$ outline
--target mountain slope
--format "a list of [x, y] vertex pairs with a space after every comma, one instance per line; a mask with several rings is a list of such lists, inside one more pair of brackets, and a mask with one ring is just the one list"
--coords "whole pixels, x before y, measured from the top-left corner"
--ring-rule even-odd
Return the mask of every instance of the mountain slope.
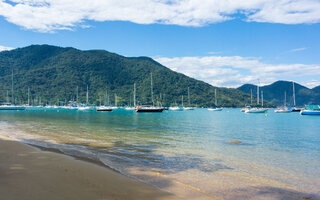
[[[264, 86], [259, 89], [263, 92], [264, 98], [268, 101], [275, 104], [276, 105], [283, 105], [284, 103], [285, 94], [284, 94], [286, 91], [286, 100], [287, 100], [286, 104], [289, 105], [293, 105], [293, 86], [292, 82], [286, 81], [278, 81], [268, 85]], [[296, 103], [296, 105], [302, 106], [306, 104], [320, 104], [320, 87], [313, 88], [312, 90], [308, 88], [297, 83], [295, 83]], [[252, 89], [254, 97], [255, 95], [256, 97], [257, 90], [257, 86], [255, 85], [249, 84], [245, 84], [238, 88], [238, 90], [242, 91], [248, 94], [250, 94], [251, 90]]]
[[26, 103], [28, 87], [30, 87], [32, 102], [37, 103], [41, 97], [41, 102], [54, 104], [58, 103], [63, 103], [75, 99], [77, 85], [79, 88], [79, 101], [85, 103], [86, 90], [87, 84], [89, 88], [90, 103], [99, 104], [100, 99], [104, 99], [107, 91], [110, 98], [110, 102], [114, 103], [114, 95], [117, 94], [117, 98], [119, 105], [125, 105], [132, 102], [133, 84], [136, 83], [137, 87], [137, 101], [140, 103], [151, 103], [150, 86], [150, 73], [153, 73], [154, 97], [155, 101], [160, 102], [165, 105], [170, 105], [176, 103], [181, 104], [182, 95], [184, 96], [185, 104], [187, 106], [187, 88], [190, 87], [191, 104], [201, 106], [210, 106], [214, 105], [214, 90], [217, 89], [218, 95], [218, 104], [226, 106], [241, 106], [248, 103], [250, 99], [249, 95], [235, 89], [221, 88], [214, 87], [204, 82], [193, 79], [179, 73], [173, 71], [165, 67], [148, 57], [135, 57], [129, 58], [105, 51], [101, 50], [97, 50], [83, 51], [72, 48], [64, 48], [47, 45], [33, 45], [28, 47], [8, 51], [0, 52], [0, 102], [6, 100], [7, 91], [9, 91], [9, 96], [11, 99], [11, 79], [12, 67], [14, 71], [14, 98], [16, 102]]

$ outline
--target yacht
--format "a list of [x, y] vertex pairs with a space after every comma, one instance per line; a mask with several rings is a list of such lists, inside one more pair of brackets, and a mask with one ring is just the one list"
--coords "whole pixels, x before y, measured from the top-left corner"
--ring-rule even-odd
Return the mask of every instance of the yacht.
[[25, 110], [25, 107], [23, 106], [18, 106], [12, 105], [8, 103], [6, 103], [1, 105], [0, 106], [0, 110]]
[[96, 111], [104, 112], [108, 111], [112, 111], [113, 109], [111, 107], [107, 106], [100, 106], [96, 108]]
[[164, 108], [163, 107], [151, 106], [138, 106], [136, 110], [136, 112], [163, 112]]

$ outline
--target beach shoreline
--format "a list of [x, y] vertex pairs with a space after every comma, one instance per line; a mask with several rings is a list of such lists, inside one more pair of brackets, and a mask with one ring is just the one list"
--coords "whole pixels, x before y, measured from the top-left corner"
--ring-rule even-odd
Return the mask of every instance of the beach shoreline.
[[1, 176], [0, 183], [0, 188], [1, 198], [8, 199], [46, 199], [50, 200], [57, 199], [139, 199], [151, 199], [158, 200], [167, 199], [174, 200], [179, 198], [171, 194], [123, 175], [98, 163], [94, 163], [81, 159], [74, 158], [64, 154], [46, 150], [44, 151], [8, 138], [0, 136], [0, 172]]
[[[235, 169], [229, 170], [219, 170], [212, 172], [202, 172], [197, 169], [188, 169], [188, 174], [194, 175], [190, 177], [186, 176], [184, 171], [172, 174], [161, 171], [161, 169], [148, 167], [148, 165], [127, 167], [123, 172], [113, 165], [94, 158], [99, 158], [99, 152], [92, 151], [97, 154], [83, 154], [82, 148], [73, 148], [76, 145], [85, 145], [82, 143], [77, 144], [68, 142], [62, 143], [57, 142], [49, 137], [35, 137], [30, 134], [30, 129], [21, 129], [21, 126], [10, 123], [4, 123], [0, 128], [0, 178], [5, 177], [0, 182], [0, 194], [5, 194], [9, 195], [7, 199], [37, 199], [34, 195], [28, 198], [17, 196], [16, 192], [29, 195], [31, 191], [42, 191], [44, 187], [40, 187], [32, 181], [35, 176], [27, 176], [19, 172], [29, 173], [28, 169], [32, 169], [33, 173], [37, 169], [36, 176], [48, 176], [52, 178], [43, 179], [37, 180], [37, 182], [44, 183], [46, 195], [51, 198], [43, 197], [38, 199], [82, 199], [77, 196], [73, 197], [70, 193], [65, 194], [63, 188], [58, 188], [52, 187], [59, 192], [51, 193], [52, 184], [48, 180], [54, 178], [55, 182], [61, 182], [55, 179], [65, 180], [67, 175], [69, 184], [63, 182], [63, 185], [73, 185], [73, 187], [68, 189], [71, 191], [85, 191], [87, 183], [89, 184], [90, 192], [94, 191], [101, 196], [84, 196], [83, 199], [157, 199], [176, 199], [179, 197], [183, 199], [215, 200], [232, 199], [264, 199], [273, 200], [284, 198], [296, 200], [311, 199], [320, 199], [318, 195], [319, 191], [309, 191], [303, 190], [290, 184], [286, 184], [270, 178], [261, 176], [256, 176], [247, 171], [243, 171]], [[96, 167], [90, 167], [90, 171], [94, 175], [88, 179], [87, 173], [82, 178], [77, 175], [71, 178], [75, 180], [69, 180], [68, 175], [72, 171], [76, 171], [81, 172], [88, 164]], [[62, 166], [53, 163], [55, 167], [49, 165], [54, 160], [60, 160], [60, 156], [65, 157]], [[282, 172], [277, 169], [272, 168], [267, 171], [269, 173], [277, 173], [282, 176]], [[16, 189], [16, 184], [21, 185], [26, 185], [30, 190], [25, 191], [24, 187]], [[116, 180], [115, 184], [110, 179], [110, 174], [115, 174]], [[114, 189], [100, 190], [104, 185], [111, 188], [118, 187]], [[56, 198], [56, 193], [69, 196]], [[30, 164], [30, 160], [22, 158], [29, 157], [36, 162]], [[43, 165], [47, 165], [53, 170], [49, 172]], [[62, 170], [66, 162], [68, 165], [67, 171]], [[86, 184], [79, 185], [74, 185], [76, 181]], [[6, 174], [11, 174], [12, 176], [6, 179]], [[109, 175], [103, 175], [104, 181], [100, 175], [106, 173]], [[254, 164], [251, 169], [255, 170], [256, 166]], [[64, 148], [71, 144], [72, 148]], [[91, 147], [99, 149], [99, 145]], [[117, 188], [125, 187], [124, 191]], [[125, 180], [119, 182], [119, 177]], [[9, 158], [14, 159], [8, 163]], [[97, 186], [100, 188], [91, 187], [92, 185]], [[94, 169], [99, 168], [99, 173]], [[62, 149], [60, 145], [65, 145]], [[21, 152], [16, 152], [18, 148]], [[211, 175], [209, 179], [206, 175]], [[23, 165], [28, 164], [27, 168]], [[32, 184], [29, 185], [30, 179]], [[41, 167], [34, 165], [42, 165]]]

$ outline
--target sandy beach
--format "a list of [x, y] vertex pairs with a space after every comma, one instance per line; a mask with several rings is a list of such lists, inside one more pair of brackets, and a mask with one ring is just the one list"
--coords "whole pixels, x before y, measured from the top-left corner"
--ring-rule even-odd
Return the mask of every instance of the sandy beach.
[[160, 200], [164, 199], [169, 200], [179, 199], [178, 197], [133, 179], [131, 179], [111, 170], [101, 166], [81, 160], [77, 160], [71, 157], [61, 154], [39, 150], [21, 143], [8, 139], [10, 138], [0, 137], [0, 189], [1, 199], [11, 200], [18, 199], [30, 200], [45, 199], [49, 200], [62, 199], [91, 199], [89, 200], [98, 199], [119, 200], [123, 199], [156, 200]]

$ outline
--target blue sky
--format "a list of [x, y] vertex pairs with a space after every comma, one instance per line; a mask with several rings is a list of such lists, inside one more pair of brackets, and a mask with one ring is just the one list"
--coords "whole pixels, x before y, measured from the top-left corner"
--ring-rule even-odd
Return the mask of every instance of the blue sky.
[[[84, 50], [95, 49], [103, 49], [127, 56], [149, 56], [168, 67], [174, 70], [217, 86], [236, 87], [245, 83], [252, 83], [256, 84], [258, 79], [265, 85], [277, 80], [294, 80], [311, 88], [320, 84], [320, 62], [319, 58], [320, 48], [320, 2], [312, 0], [295, 0], [296, 4], [285, 0], [280, 4], [273, 0], [265, 1], [252, 0], [234, 3], [218, 4], [225, 1], [203, 1], [204, 6], [200, 6], [193, 1], [185, 0], [185, 4], [181, 5], [174, 1], [133, 0], [134, 4], [119, 0], [122, 4], [111, 1], [104, 1], [94, 0], [94, 6], [85, 3], [84, 7], [71, 3], [67, 0], [59, 0], [59, 4], [53, 3], [49, 0], [19, 1], [10, 1], [0, 0], [0, 50], [27, 46], [33, 44], [48, 44], [66, 47], [70, 46]], [[223, 6], [224, 12], [216, 8], [218, 6]]]

